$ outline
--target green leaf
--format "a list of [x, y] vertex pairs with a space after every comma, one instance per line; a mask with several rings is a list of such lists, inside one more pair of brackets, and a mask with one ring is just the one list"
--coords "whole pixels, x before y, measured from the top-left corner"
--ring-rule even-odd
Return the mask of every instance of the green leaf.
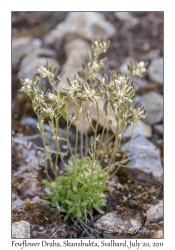
[[110, 99], [109, 101], [111, 105], [113, 111], [115, 112], [115, 105], [114, 107], [115, 102], [114, 101]]
[[67, 82], [70, 87], [72, 86], [72, 84], [69, 78], [67, 76]]
[[79, 72], [77, 72], [79, 77], [82, 78], [82, 76], [81, 72], [77, 71]]
[[47, 205], [51, 205], [52, 203], [49, 201], [42, 199], [41, 200], [42, 202]]
[[62, 114], [65, 110], [65, 104], [64, 104], [60, 107], [59, 112]]
[[103, 107], [103, 112], [104, 110], [106, 117], [108, 114], [107, 108], [108, 104], [108, 100], [106, 100]]
[[32, 78], [32, 83], [33, 85], [36, 77], [35, 73]]
[[85, 66], [83, 62], [82, 65], [82, 69], [85, 70]]
[[67, 120], [68, 117], [66, 112], [65, 110], [62, 114], [63, 117]]
[[55, 72], [56, 73], [58, 68], [56, 66], [52, 71], [52, 72], [55, 76]]
[[23, 86], [25, 81], [22, 79], [20, 79], [21, 86], [22, 84]]
[[136, 103], [136, 100], [132, 101], [132, 102], [130, 106], [130, 108], [134, 108]]
[[97, 210], [99, 213], [104, 214], [104, 211], [99, 208], [100, 207], [93, 206], [95, 210]]
[[60, 92], [59, 94], [63, 96], [68, 96], [68, 93], [66, 92]]
[[128, 96], [128, 100], [129, 100], [135, 95], [134, 91]]
[[77, 210], [77, 216], [80, 217], [82, 216], [82, 212], [80, 207], [78, 207]]
[[65, 201], [68, 205], [73, 206], [74, 204], [72, 201], [68, 200]]
[[82, 100], [78, 100], [78, 108], [79, 110], [82, 106]]
[[87, 201], [86, 203], [85, 201], [81, 203], [81, 206], [87, 206]]
[[41, 77], [41, 74], [39, 73], [34, 74], [39, 77]]
[[43, 181], [47, 188], [48, 187], [50, 190], [55, 191], [57, 189], [55, 187], [50, 184], [52, 183], [50, 183], [46, 180]]
[[127, 163], [128, 161], [128, 159], [121, 161], [120, 163], [123, 165]]
[[112, 126], [112, 120], [110, 118], [109, 123], [109, 125]]

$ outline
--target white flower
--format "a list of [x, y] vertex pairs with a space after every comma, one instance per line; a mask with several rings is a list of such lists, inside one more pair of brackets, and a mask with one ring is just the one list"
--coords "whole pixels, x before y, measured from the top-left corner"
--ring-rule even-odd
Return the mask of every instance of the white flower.
[[145, 64], [144, 63], [143, 61], [142, 61], [138, 63], [138, 67], [143, 68]]
[[25, 80], [26, 83], [30, 83], [30, 81], [27, 77]]

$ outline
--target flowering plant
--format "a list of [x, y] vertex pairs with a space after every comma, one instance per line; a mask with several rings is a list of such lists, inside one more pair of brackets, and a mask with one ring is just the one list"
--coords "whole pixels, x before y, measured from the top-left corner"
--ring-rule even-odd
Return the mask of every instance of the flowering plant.
[[[43, 199], [44, 202], [58, 208], [61, 212], [66, 213], [65, 219], [71, 218], [78, 220], [80, 219], [87, 220], [87, 213], [93, 214], [93, 208], [101, 212], [100, 206], [104, 204], [101, 195], [105, 189], [106, 183], [117, 171], [119, 167], [127, 162], [126, 153], [120, 162], [116, 165], [116, 152], [120, 147], [123, 134], [128, 124], [131, 124], [133, 129], [136, 121], [146, 116], [145, 106], [135, 107], [136, 102], [132, 100], [135, 94], [134, 76], [142, 76], [146, 70], [143, 62], [135, 63], [131, 61], [128, 67], [128, 72], [123, 76], [114, 71], [109, 72], [109, 77], [105, 76], [101, 79], [96, 77], [96, 73], [104, 67], [105, 58], [99, 59], [100, 55], [108, 49], [109, 45], [109, 41], [94, 41], [92, 44], [93, 54], [89, 58], [87, 65], [82, 64], [82, 71], [77, 73], [73, 81], [67, 78], [68, 87], [61, 91], [57, 91], [57, 85], [61, 79], [62, 75], [56, 76], [57, 68], [53, 68], [49, 63], [47, 69], [41, 66], [39, 66], [36, 76], [49, 79], [51, 86], [50, 90], [45, 91], [44, 86], [35, 81], [35, 75], [31, 81], [30, 79], [20, 80], [22, 85], [21, 91], [30, 96], [34, 110], [38, 118], [38, 128], [42, 136], [44, 148], [45, 171], [48, 179], [44, 181], [47, 188], [46, 191], [48, 196]], [[81, 159], [77, 159], [79, 131], [79, 124], [81, 115], [87, 116], [87, 120], [92, 128], [93, 135], [86, 145], [86, 152], [88, 152], [88, 157], [83, 157], [83, 152], [81, 152]], [[54, 165], [51, 160], [51, 155], [53, 151], [46, 143], [44, 135], [44, 128], [43, 124], [46, 116], [51, 129], [56, 146], [56, 153]], [[102, 147], [113, 140], [113, 145], [112, 152], [107, 167], [107, 171], [101, 168], [99, 159]], [[59, 137], [59, 122], [62, 115], [67, 120], [67, 139]], [[67, 143], [71, 158], [68, 164], [65, 163], [64, 154], [60, 154], [61, 150], [59, 142], [64, 139]], [[84, 107], [87, 102], [95, 108], [97, 116], [95, 127], [88, 113], [84, 113]], [[69, 141], [68, 131], [74, 122], [76, 129], [76, 135], [75, 148], [72, 148]], [[66, 170], [63, 176], [58, 176], [58, 159], [59, 153]], [[112, 137], [103, 145], [104, 132], [110, 128], [113, 133]], [[68, 117], [67, 108], [71, 101], [77, 106], [75, 112]], [[102, 133], [98, 134], [98, 127], [101, 114], [105, 117]], [[52, 168], [54, 175], [54, 181], [49, 174], [48, 167]], [[103, 108], [103, 114], [100, 113], [99, 109], [102, 104]], [[115, 120], [116, 126], [114, 126], [111, 114]]]

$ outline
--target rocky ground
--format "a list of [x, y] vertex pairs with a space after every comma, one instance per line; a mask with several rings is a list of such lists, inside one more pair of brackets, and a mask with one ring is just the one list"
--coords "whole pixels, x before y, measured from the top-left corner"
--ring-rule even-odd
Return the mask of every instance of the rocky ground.
[[[12, 238], [19, 238], [154, 238], [163, 238], [163, 233], [163, 12], [80, 12], [12, 12], [12, 224]], [[48, 206], [41, 203], [40, 199], [45, 193], [42, 181], [45, 176], [43, 169], [43, 161], [42, 140], [37, 128], [37, 122], [36, 117], [32, 109], [30, 100], [24, 95], [18, 92], [20, 87], [19, 79], [31, 78], [39, 65], [46, 66], [48, 59], [53, 66], [58, 66], [58, 74], [64, 71], [66, 72], [58, 86], [59, 89], [66, 86], [66, 77], [73, 79], [74, 75], [81, 67], [81, 63], [87, 59], [87, 50], [90, 50], [90, 43], [92, 39], [103, 39], [107, 36], [112, 42], [107, 54], [107, 59], [102, 74], [108, 74], [108, 70], [125, 71], [130, 57], [137, 62], [141, 61], [148, 62], [148, 71], [143, 79], [137, 78], [135, 82], [137, 89], [135, 100], [142, 103], [147, 107], [147, 114], [146, 118], [136, 123], [134, 134], [128, 153], [130, 157], [144, 153], [145, 157], [132, 159], [126, 167], [120, 170], [117, 176], [107, 185], [104, 195], [107, 205], [103, 209], [106, 213], [102, 216], [95, 212], [88, 225], [82, 224], [74, 227], [73, 222], [63, 223], [63, 215], [56, 209], [53, 213]], [[45, 123], [45, 135], [48, 144], [54, 148], [54, 143], [49, 126]], [[126, 149], [126, 144], [131, 134], [131, 130], [129, 126], [124, 135], [122, 148], [117, 157]], [[59, 129], [62, 137], [66, 136], [64, 119], [62, 119]], [[73, 126], [69, 132], [72, 146], [74, 145], [75, 135]], [[103, 150], [106, 158], [110, 157], [110, 147]], [[95, 121], [96, 117], [91, 109], [91, 118]], [[62, 144], [61, 147], [64, 152], [66, 145]], [[103, 118], [100, 123], [103, 127]]]

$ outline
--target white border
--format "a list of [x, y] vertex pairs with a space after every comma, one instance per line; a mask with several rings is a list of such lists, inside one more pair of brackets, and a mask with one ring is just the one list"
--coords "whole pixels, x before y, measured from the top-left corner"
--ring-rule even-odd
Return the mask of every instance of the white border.
[[174, 198], [174, 194], [175, 162], [174, 156], [175, 154], [175, 128], [175, 117], [174, 106], [175, 92], [174, 90], [175, 82], [173, 73], [175, 72], [175, 56], [174, 51], [175, 43], [174, 39], [175, 33], [174, 25], [175, 23], [174, 16], [175, 5], [173, 0], [166, 1], [160, 0], [154, 0], [140, 1], [136, 0], [120, 1], [113, 0], [103, 1], [86, 1], [76, 2], [71, 0], [69, 1], [64, 0], [62, 1], [55, 0], [43, 1], [38, 1], [34, 0], [26, 1], [13, 0], [13, 1], [6, 0], [1, 3], [0, 28], [1, 37], [0, 41], [1, 59], [1, 86], [0, 97], [1, 106], [0, 140], [0, 165], [1, 169], [0, 182], [1, 202], [0, 223], [0, 244], [3, 249], [11, 249], [11, 176], [11, 11], [52, 11], [58, 9], [58, 11], [164, 11], [165, 31], [164, 30], [165, 46], [165, 65], [164, 70], [165, 78], [165, 98], [164, 121], [165, 131], [165, 155], [164, 159], [165, 163], [165, 196], [164, 200], [165, 216], [165, 226], [164, 241], [164, 247], [161, 249], [173, 249], [175, 244], [174, 239], [174, 226], [175, 218], [173, 198]]

